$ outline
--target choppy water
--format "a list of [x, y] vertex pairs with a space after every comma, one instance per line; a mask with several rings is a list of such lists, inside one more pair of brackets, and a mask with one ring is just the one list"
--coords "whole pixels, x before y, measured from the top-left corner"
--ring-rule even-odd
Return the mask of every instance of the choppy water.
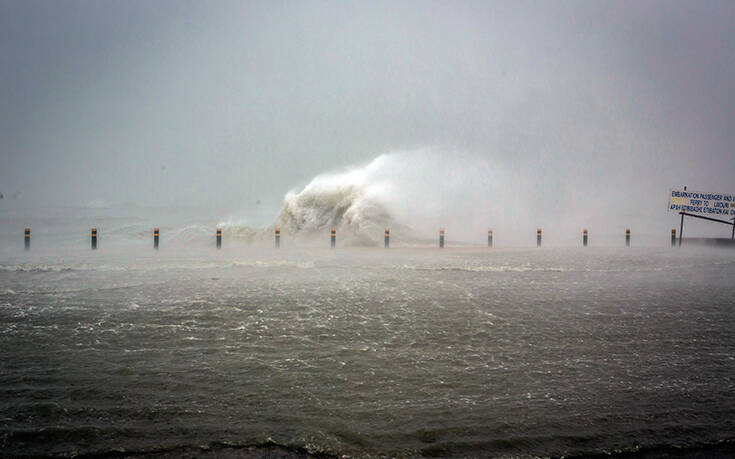
[[0, 447], [4, 456], [170, 450], [214, 444], [252, 445], [268, 442], [338, 455], [551, 456], [629, 451], [670, 446], [686, 448], [720, 444], [735, 439], [735, 252], [631, 248], [523, 249], [381, 249], [295, 250], [245, 249], [199, 252], [165, 250], [155, 253], [147, 247], [113, 254], [102, 251], [48, 256], [18, 252], [0, 261]]

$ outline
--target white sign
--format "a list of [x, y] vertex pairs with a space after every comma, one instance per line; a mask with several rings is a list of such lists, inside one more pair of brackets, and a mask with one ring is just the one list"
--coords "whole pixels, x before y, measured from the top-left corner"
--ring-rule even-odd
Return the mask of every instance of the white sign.
[[728, 216], [735, 216], [735, 195], [731, 195], [719, 193], [689, 191], [677, 190], [670, 190], [669, 197], [668, 210], [673, 211], [711, 215]]

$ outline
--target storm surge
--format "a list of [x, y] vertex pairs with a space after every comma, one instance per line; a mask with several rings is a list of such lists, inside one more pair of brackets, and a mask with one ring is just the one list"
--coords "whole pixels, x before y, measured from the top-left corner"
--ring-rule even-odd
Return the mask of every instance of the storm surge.
[[[269, 240], [275, 228], [279, 228], [284, 237], [301, 242], [318, 241], [327, 236], [331, 228], [336, 228], [340, 245], [371, 246], [382, 244], [385, 227], [391, 229], [392, 240], [401, 245], [411, 245], [427, 243], [438, 228], [460, 218], [471, 225], [473, 212], [482, 213], [483, 202], [478, 202], [477, 189], [489, 190], [488, 180], [492, 175], [482, 163], [467, 167], [466, 161], [455, 157], [452, 164], [446, 164], [443, 156], [432, 151], [421, 150], [413, 152], [390, 153], [379, 155], [367, 164], [336, 172], [331, 172], [318, 175], [302, 188], [295, 188], [286, 193], [281, 210], [270, 225], [264, 228], [255, 228], [245, 225], [222, 223], [226, 236], [245, 241]], [[465, 209], [466, 204], [473, 206], [472, 212]]]
[[396, 211], [391, 195], [399, 188], [391, 172], [405, 159], [398, 155], [384, 154], [377, 157], [367, 164], [340, 172], [327, 173], [316, 176], [303, 189], [292, 189], [285, 195], [282, 209], [271, 225], [266, 228], [256, 229], [241, 225], [225, 225], [225, 234], [242, 240], [255, 241], [270, 238], [274, 229], [279, 228], [284, 236], [302, 242], [316, 241], [325, 237], [331, 228], [336, 228], [341, 245], [368, 246], [376, 245], [382, 240], [384, 228], [400, 229], [402, 242], [416, 242], [421, 240], [410, 227], [396, 219]]
[[395, 186], [383, 173], [390, 159], [389, 155], [381, 155], [365, 166], [340, 173], [324, 174], [316, 177], [300, 191], [292, 190], [286, 194], [283, 208], [273, 224], [283, 232], [299, 239], [309, 239], [323, 237], [329, 229], [336, 228], [342, 240], [351, 245], [376, 245], [382, 236], [384, 228], [399, 225], [405, 230], [409, 228], [397, 222], [389, 208], [389, 193]]
[[272, 237], [274, 228], [278, 228], [285, 237], [303, 242], [315, 241], [326, 236], [331, 228], [335, 228], [339, 234], [340, 241], [350, 245], [375, 245], [384, 228], [396, 224], [394, 219], [386, 204], [385, 197], [390, 185], [377, 177], [387, 159], [383, 154], [365, 166], [338, 173], [321, 174], [315, 177], [302, 190], [292, 189], [285, 195], [282, 209], [271, 225], [265, 228], [256, 229], [248, 226], [223, 224], [226, 236], [248, 241], [257, 241]]
[[321, 235], [327, 228], [337, 228], [342, 233], [346, 233], [353, 243], [364, 244], [375, 243], [374, 236], [378, 235], [382, 228], [390, 226], [393, 222], [393, 218], [379, 198], [370, 194], [367, 188], [361, 184], [343, 183], [339, 181], [327, 183], [321, 178], [317, 178], [299, 193], [289, 193], [286, 197], [284, 207], [274, 224], [282, 230], [293, 235], [308, 237]]

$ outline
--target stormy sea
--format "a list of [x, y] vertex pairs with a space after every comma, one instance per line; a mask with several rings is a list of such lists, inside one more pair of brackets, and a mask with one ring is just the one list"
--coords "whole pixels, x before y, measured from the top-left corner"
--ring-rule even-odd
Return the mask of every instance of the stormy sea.
[[[490, 249], [483, 237], [460, 244], [449, 229], [445, 247], [438, 248], [438, 230], [426, 235], [393, 218], [394, 212], [365, 171], [318, 179], [286, 196], [281, 210], [259, 225], [206, 214], [205, 210], [115, 208], [96, 201], [79, 209], [5, 209], [0, 217], [0, 455], [7, 457], [310, 457], [414, 457], [727, 456], [735, 453], [735, 251], [641, 243], [635, 231], [630, 248], [621, 237], [605, 245], [592, 238], [588, 248], [579, 243], [536, 246], [533, 226], [526, 246], [504, 243], [502, 231]], [[97, 250], [90, 249], [90, 228], [98, 229]], [[23, 248], [24, 227], [31, 228], [30, 250]], [[222, 249], [216, 250], [214, 230], [223, 229]], [[160, 247], [153, 249], [153, 227], [160, 229]], [[384, 228], [390, 226], [390, 248], [384, 248]], [[330, 248], [330, 228], [336, 228], [336, 248]], [[275, 228], [282, 232], [280, 248], [275, 249]]]
[[167, 244], [163, 234], [160, 250], [154, 251], [149, 239], [119, 251], [102, 235], [99, 250], [22, 248], [4, 251], [0, 270], [0, 452], [7, 457], [154, 453], [175, 456], [190, 450], [240, 457], [269, 451], [288, 456], [312, 454], [358, 456], [566, 456], [646, 452], [734, 452], [729, 442], [735, 439], [735, 259], [731, 251], [654, 248], [574, 248], [400, 247], [387, 249], [352, 247], [322, 248], [226, 246], [222, 249]]

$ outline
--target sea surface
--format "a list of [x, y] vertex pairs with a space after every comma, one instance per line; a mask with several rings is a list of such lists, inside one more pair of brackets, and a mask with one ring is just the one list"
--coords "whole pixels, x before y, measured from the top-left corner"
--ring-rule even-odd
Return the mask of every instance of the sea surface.
[[184, 243], [154, 251], [149, 242], [114, 251], [104, 238], [95, 253], [85, 246], [50, 252], [35, 244], [30, 252], [6, 249], [0, 262], [0, 454], [5, 457], [153, 453], [175, 456], [182, 451], [231, 451], [348, 456], [565, 456], [658, 451], [725, 453], [735, 439], [735, 250], [648, 248], [389, 248], [309, 248], [189, 247]]

